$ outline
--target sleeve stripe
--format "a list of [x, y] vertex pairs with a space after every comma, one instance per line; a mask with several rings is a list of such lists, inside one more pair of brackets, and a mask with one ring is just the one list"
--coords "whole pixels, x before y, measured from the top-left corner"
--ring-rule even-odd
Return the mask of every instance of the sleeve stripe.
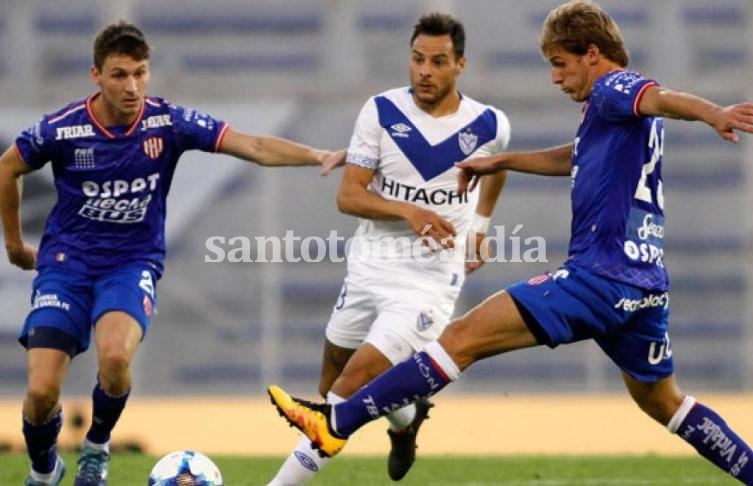
[[346, 163], [355, 166], [373, 170], [376, 170], [377, 166], [377, 161], [373, 159], [360, 155], [348, 153]]
[[217, 138], [215, 145], [215, 152], [219, 152], [220, 148], [220, 146], [228, 128], [230, 128], [228, 124], [223, 122], [223, 125]]
[[639, 109], [640, 102], [647, 89], [653, 86], [657, 86], [657, 83], [654, 81], [649, 81], [641, 87], [633, 103], [633, 113], [638, 117], [642, 116]]

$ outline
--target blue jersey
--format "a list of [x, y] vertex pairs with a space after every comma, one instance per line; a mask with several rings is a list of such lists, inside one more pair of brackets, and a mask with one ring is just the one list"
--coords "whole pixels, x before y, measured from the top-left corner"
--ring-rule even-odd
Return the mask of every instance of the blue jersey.
[[138, 261], [148, 262], [157, 272], [162, 273], [165, 250], [164, 226], [166, 214], [166, 199], [178, 159], [184, 151], [194, 149], [215, 153], [227, 127], [225, 123], [190, 109], [175, 106], [159, 98], [147, 97], [141, 111], [130, 126], [103, 126], [94, 116], [91, 105], [97, 95], [73, 103], [56, 113], [44, 116], [37, 124], [22, 133], [15, 142], [19, 154], [32, 169], [38, 169], [51, 161], [58, 199], [48, 218], [38, 254], [38, 268], [54, 266], [88, 274], [100, 274], [120, 265]]
[[664, 139], [663, 118], [641, 116], [637, 109], [644, 90], [657, 84], [635, 72], [615, 71], [603, 76], [596, 81], [584, 109], [583, 118], [575, 139], [571, 173], [572, 231], [569, 252], [569, 263], [585, 268], [599, 275], [650, 290], [664, 291], [668, 289], [668, 277], [663, 260], [664, 221], [661, 170]]

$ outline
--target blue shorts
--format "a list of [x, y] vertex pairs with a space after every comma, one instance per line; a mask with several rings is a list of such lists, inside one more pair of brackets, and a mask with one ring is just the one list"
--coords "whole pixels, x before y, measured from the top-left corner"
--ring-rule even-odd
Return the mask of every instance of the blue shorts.
[[507, 289], [520, 310], [529, 328], [541, 343], [553, 348], [559, 345], [592, 338], [616, 365], [635, 379], [642, 382], [654, 382], [671, 375], [674, 371], [671, 345], [668, 334], [669, 292], [652, 292], [602, 277], [577, 267], [567, 266], [552, 274], [544, 274], [513, 285]]
[[117, 268], [110, 272], [99, 276], [89, 276], [49, 267], [41, 269], [34, 280], [31, 301], [32, 307], [19, 337], [19, 342], [26, 347], [50, 347], [63, 350], [73, 357], [89, 348], [92, 330], [98, 319], [107, 312], [120, 311], [132, 316], [140, 325], [145, 336], [156, 307], [156, 288], [157, 274], [148, 264], [138, 263]]

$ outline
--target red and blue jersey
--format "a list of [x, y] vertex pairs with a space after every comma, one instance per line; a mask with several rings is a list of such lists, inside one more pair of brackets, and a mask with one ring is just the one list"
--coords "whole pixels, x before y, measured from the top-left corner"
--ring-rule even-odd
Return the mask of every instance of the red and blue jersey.
[[649, 290], [664, 291], [668, 289], [668, 276], [663, 260], [664, 219], [661, 169], [664, 141], [663, 118], [643, 115], [637, 110], [641, 97], [647, 88], [658, 83], [632, 71], [613, 71], [598, 79], [584, 108], [583, 118], [574, 143], [571, 178], [572, 227], [568, 262], [587, 269], [599, 275]]
[[137, 261], [148, 262], [157, 272], [162, 273], [165, 250], [165, 235], [166, 200], [178, 159], [184, 151], [195, 149], [208, 152], [216, 152], [227, 127], [225, 123], [194, 110], [173, 105], [160, 98], [148, 97], [135, 121], [130, 126], [103, 126], [92, 113], [92, 102], [99, 93], [75, 102], [55, 113], [47, 115], [17, 138], [16, 147], [21, 157], [34, 170], [51, 163], [58, 200], [48, 218], [38, 254], [38, 268], [54, 266], [94, 275], [103, 273], [115, 267]]

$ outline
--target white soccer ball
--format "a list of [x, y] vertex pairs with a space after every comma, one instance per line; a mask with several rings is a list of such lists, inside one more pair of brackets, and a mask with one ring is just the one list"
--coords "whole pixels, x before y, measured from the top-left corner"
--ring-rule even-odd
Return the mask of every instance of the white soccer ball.
[[162, 457], [155, 465], [149, 475], [148, 486], [224, 486], [220, 470], [208, 457], [201, 453], [190, 450], [178, 450], [170, 453]]

